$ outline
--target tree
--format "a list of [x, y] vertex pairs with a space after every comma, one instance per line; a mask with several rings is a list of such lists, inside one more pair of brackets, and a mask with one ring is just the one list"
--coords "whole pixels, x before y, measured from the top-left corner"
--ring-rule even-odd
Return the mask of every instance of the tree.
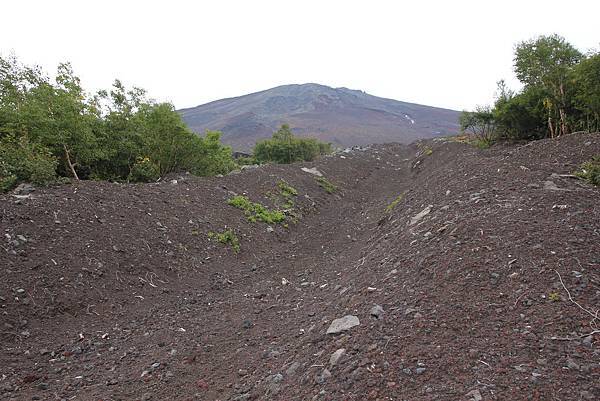
[[527, 87], [539, 87], [545, 89], [548, 95], [544, 102], [544, 106], [547, 111], [547, 121], [550, 137], [569, 133], [567, 109], [568, 105], [567, 93], [570, 82], [568, 78], [571, 68], [580, 61], [582, 54], [558, 34], [547, 36], [541, 36], [535, 39], [522, 42], [515, 47], [514, 68], [517, 78]]
[[86, 94], [69, 64], [60, 64], [55, 80], [48, 79], [39, 68], [24, 66], [15, 58], [0, 58], [0, 191], [9, 189], [21, 180], [48, 184], [56, 175], [84, 179], [108, 179], [120, 181], [152, 181], [171, 172], [186, 170], [199, 175], [223, 174], [231, 170], [234, 164], [230, 148], [221, 144], [219, 132], [208, 132], [205, 138], [198, 136], [186, 126], [172, 104], [147, 101], [144, 90], [137, 88], [128, 89], [117, 79], [109, 91], [101, 91], [91, 97]]
[[474, 112], [464, 111], [460, 114], [459, 121], [462, 132], [471, 132], [479, 141], [488, 146], [492, 141], [495, 130], [495, 119], [493, 111], [490, 107], [478, 106]]
[[331, 152], [331, 144], [324, 143], [312, 138], [298, 138], [293, 135], [288, 125], [284, 124], [272, 135], [272, 139], [257, 142], [254, 149], [254, 157], [259, 162], [292, 163], [298, 161], [311, 161], [320, 155]]
[[576, 107], [583, 115], [580, 124], [580, 128], [589, 131], [600, 131], [600, 53], [592, 53], [580, 62], [573, 70], [573, 78], [576, 89], [575, 96], [575, 101]]

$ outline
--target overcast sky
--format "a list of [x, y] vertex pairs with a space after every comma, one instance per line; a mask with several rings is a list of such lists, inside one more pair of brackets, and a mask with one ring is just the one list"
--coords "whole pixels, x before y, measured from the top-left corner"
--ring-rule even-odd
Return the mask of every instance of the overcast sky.
[[274, 0], [156, 1], [42, 1], [12, 0], [1, 3], [0, 54], [6, 55], [13, 51], [26, 64], [38, 64], [52, 74], [60, 61], [70, 61], [87, 90], [108, 88], [114, 79], [145, 88], [153, 99], [172, 101], [177, 108], [189, 107], [226, 97], [232, 97], [284, 84], [314, 82], [336, 87], [343, 86], [394, 99], [456, 109], [467, 109], [492, 102], [497, 80], [504, 78], [515, 88], [517, 84], [512, 73], [512, 52], [517, 42], [542, 34], [559, 33], [582, 51], [600, 47], [600, 1], [561, 0], [429, 1]]

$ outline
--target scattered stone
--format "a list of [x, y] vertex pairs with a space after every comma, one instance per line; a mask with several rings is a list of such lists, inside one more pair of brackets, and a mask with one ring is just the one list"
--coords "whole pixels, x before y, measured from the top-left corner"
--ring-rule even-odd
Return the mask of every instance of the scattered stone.
[[331, 372], [326, 368], [320, 374], [316, 376], [316, 381], [318, 384], [322, 384], [326, 382], [331, 376]]
[[426, 368], [424, 367], [419, 367], [415, 369], [415, 373], [418, 375], [423, 374], [426, 370]]
[[300, 367], [300, 363], [296, 361], [297, 362], [294, 362], [288, 367], [286, 371], [286, 375], [291, 376], [293, 376], [296, 372], [299, 367]]
[[12, 192], [16, 195], [27, 195], [35, 191], [35, 187], [33, 185], [26, 183], [20, 183]]
[[568, 369], [579, 370], [580, 366], [571, 358], [567, 358], [567, 367], [570, 368]]
[[266, 231], [270, 233], [271, 233], [275, 231], [271, 226], [267, 226]]
[[333, 353], [330, 358], [329, 363], [331, 367], [335, 366], [345, 353], [346, 350], [344, 348], [340, 348]]
[[376, 305], [372, 307], [370, 311], [370, 315], [375, 317], [377, 319], [382, 319], [384, 316], [385, 312], [383, 308], [379, 305]]
[[331, 324], [327, 330], [327, 334], [337, 334], [350, 329], [361, 324], [357, 316], [351, 315], [347, 315], [343, 317], [333, 320]]
[[466, 397], [471, 401], [482, 401], [483, 399], [483, 398], [479, 390], [475, 389], [466, 394], [465, 397]]
[[544, 190], [557, 191], [570, 191], [569, 189], [563, 188], [559, 188], [554, 181], [547, 180], [543, 182], [543, 188]]
[[242, 327], [245, 329], [250, 329], [253, 325], [252, 321], [248, 320], [244, 320], [242, 324]]
[[433, 205], [429, 205], [415, 216], [411, 218], [409, 225], [412, 225], [410, 226], [417, 224], [420, 220], [431, 212], [432, 206]]
[[315, 175], [322, 178], [323, 174], [315, 168], [310, 168], [302, 167], [301, 170], [307, 173]]

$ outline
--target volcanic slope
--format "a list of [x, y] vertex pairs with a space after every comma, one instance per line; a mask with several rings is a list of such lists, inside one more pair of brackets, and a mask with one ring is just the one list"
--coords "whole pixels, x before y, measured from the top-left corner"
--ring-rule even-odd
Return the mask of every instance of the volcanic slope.
[[343, 147], [373, 143], [387, 143], [392, 142], [409, 143], [418, 139], [429, 138], [453, 134], [459, 130], [458, 118], [460, 113], [456, 111], [377, 97], [358, 90], [343, 88], [333, 88], [318, 84], [311, 83], [298, 85], [285, 85], [238, 97], [219, 100], [195, 107], [178, 111], [187, 125], [200, 134], [209, 129], [222, 131], [222, 140], [237, 150], [247, 150], [252, 148], [257, 140], [268, 138], [284, 123], [289, 124], [296, 135], [309, 136]]
[[[265, 166], [220, 178], [184, 178], [156, 184], [130, 185], [90, 182], [37, 190], [31, 194], [0, 196], [2, 232], [0, 299], [0, 399], [153, 400], [589, 400], [600, 398], [598, 311], [600, 300], [600, 190], [569, 176], [580, 163], [600, 153], [600, 135], [575, 135], [518, 146], [482, 150], [442, 139], [408, 145], [382, 145], [341, 153], [305, 165]], [[288, 209], [287, 226], [250, 220], [227, 200], [242, 194], [267, 206]], [[356, 316], [360, 323], [339, 334], [326, 334], [333, 320], [349, 315]], [[240, 252], [208, 235], [229, 229], [239, 237]], [[326, 178], [320, 180], [300, 167], [316, 168]]]

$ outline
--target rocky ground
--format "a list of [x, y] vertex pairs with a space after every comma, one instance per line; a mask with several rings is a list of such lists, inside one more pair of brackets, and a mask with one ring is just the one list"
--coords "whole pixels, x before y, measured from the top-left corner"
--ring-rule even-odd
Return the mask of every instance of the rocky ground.
[[[162, 183], [137, 185], [86, 182], [1, 196], [0, 303], [0, 400], [37, 400], [592, 400], [600, 398], [599, 330], [600, 284], [600, 190], [570, 176], [577, 166], [600, 152], [600, 134], [539, 141], [523, 146], [501, 146], [485, 150], [443, 140], [410, 145], [386, 145], [354, 150], [303, 165], [259, 167], [220, 178], [177, 177]], [[234, 196], [243, 194], [267, 206], [289, 209], [285, 225], [249, 221], [242, 211], [226, 203]], [[240, 252], [208, 235], [229, 229], [239, 238]], [[337, 187], [331, 194], [315, 175], [300, 168], [314, 168]], [[283, 194], [281, 181], [297, 190], [297, 195]]]

